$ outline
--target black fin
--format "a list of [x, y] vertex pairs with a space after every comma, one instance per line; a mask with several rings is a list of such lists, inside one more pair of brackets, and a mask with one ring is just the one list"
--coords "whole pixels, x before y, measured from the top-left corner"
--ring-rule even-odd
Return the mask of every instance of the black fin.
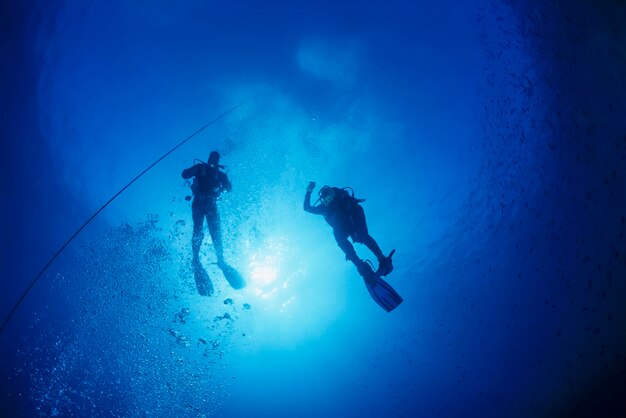
[[224, 276], [231, 286], [233, 288], [237, 290], [242, 289], [246, 286], [246, 282], [241, 275], [236, 269], [224, 262], [217, 263], [218, 267], [223, 271]]

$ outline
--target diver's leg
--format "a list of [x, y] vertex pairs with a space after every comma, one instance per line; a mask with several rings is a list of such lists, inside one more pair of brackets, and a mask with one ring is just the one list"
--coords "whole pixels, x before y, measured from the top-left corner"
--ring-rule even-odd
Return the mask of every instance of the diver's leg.
[[223, 248], [221, 230], [221, 221], [220, 216], [215, 203], [214, 203], [209, 206], [209, 209], [206, 213], [206, 217], [209, 230], [212, 240], [218, 264], [224, 264]]
[[379, 267], [376, 273], [384, 276], [390, 273], [393, 269], [391, 257], [385, 257], [379, 246], [373, 237], [369, 234], [363, 209], [360, 205], [355, 208], [352, 214], [354, 232], [353, 239], [357, 242], [363, 243], [377, 258], [379, 265]]
[[345, 233], [336, 229], [333, 230], [335, 239], [338, 245], [342, 250], [345, 254], [347, 260], [351, 261], [355, 266], [362, 277], [367, 277], [372, 271], [370, 266], [365, 262], [359, 258], [352, 244], [348, 240], [348, 235]]
[[367, 246], [368, 249], [376, 256], [379, 261], [385, 257], [382, 251], [377, 243], [372, 236], [368, 234], [364, 236], [362, 235], [358, 235], [357, 242], [360, 242]]
[[353, 261], [359, 259], [353, 246], [348, 240], [348, 235], [335, 229], [333, 231], [335, 239], [338, 245], [342, 250], [345, 254], [347, 260]]
[[384, 256], [377, 242], [369, 234], [363, 208], [359, 205], [354, 207], [351, 213], [352, 228], [354, 233], [352, 234], [355, 242], [359, 242], [367, 246], [368, 249], [376, 256], [378, 260], [381, 260]]
[[193, 261], [198, 263], [199, 259], [199, 253], [204, 236], [203, 231], [203, 227], [204, 213], [202, 209], [202, 205], [194, 199], [192, 206], [193, 232], [192, 243], [192, 247]]
[[385, 257], [380, 248], [374, 239], [369, 234], [364, 237], [361, 237], [361, 242], [364, 244], [374, 253], [378, 260], [379, 266], [376, 272], [377, 275], [385, 276], [389, 274], [393, 270], [393, 266], [391, 256], [392, 255]]

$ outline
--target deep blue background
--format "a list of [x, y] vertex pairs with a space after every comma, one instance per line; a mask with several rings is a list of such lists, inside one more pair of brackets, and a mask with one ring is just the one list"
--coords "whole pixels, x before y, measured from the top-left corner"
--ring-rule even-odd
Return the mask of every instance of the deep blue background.
[[[0, 407], [4, 416], [535, 416], [621, 416], [626, 410], [626, 239], [626, 82], [626, 6], [620, 1], [551, 3], [481, 1], [474, 4], [450, 0], [428, 4], [409, 2], [190, 2], [176, 6], [163, 2], [3, 2], [1, 18], [2, 241], [0, 311], [4, 319], [35, 275], [82, 222], [140, 171], [207, 122], [238, 103], [243, 105], [199, 134], [127, 190], [67, 248], [36, 285], [0, 337], [2, 350]], [[307, 181], [353, 187], [364, 203], [371, 232], [386, 252], [396, 247], [396, 270], [388, 279], [406, 301], [389, 315], [371, 301], [357, 274], [343, 259], [325, 222], [300, 210]], [[230, 290], [215, 266], [208, 241], [202, 259], [217, 288], [213, 298], [198, 296], [190, 269], [190, 211], [180, 170], [220, 149], [235, 189], [220, 202], [227, 257], [249, 280], [246, 291]]]

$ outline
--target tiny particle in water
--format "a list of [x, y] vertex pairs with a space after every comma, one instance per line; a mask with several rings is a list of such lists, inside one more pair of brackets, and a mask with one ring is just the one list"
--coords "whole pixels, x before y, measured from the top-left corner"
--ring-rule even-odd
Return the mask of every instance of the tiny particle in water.
[[247, 303], [244, 303], [243, 306], [244, 309], [249, 310], [251, 307], [251, 305]]
[[217, 316], [215, 317], [215, 321], [227, 319], [232, 319], [229, 313], [226, 313], [222, 316]]
[[185, 323], [188, 316], [189, 316], [190, 310], [187, 308], [182, 308], [181, 311], [176, 314], [175, 313], [175, 317], [174, 322], [182, 323], [183, 324]]
[[231, 305], [235, 302], [230, 298], [228, 298], [223, 301], [223, 303], [226, 305]]

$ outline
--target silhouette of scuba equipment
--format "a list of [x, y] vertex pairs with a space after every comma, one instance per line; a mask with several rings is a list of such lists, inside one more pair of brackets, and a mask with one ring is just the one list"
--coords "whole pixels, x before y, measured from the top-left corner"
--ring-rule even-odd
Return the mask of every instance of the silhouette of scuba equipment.
[[325, 185], [320, 190], [318, 193], [319, 197], [314, 204], [315, 207], [320, 201], [325, 205], [330, 204], [334, 199], [339, 199], [343, 200], [348, 203], [360, 203], [365, 201], [365, 199], [354, 198], [354, 191], [352, 187], [348, 186], [342, 188], [338, 188]]
[[[194, 159], [192, 165], [194, 166], [198, 164], [202, 164], [208, 167], [213, 168], [217, 167], [219, 171], [220, 170], [224, 170], [227, 174], [227, 166], [218, 164], [219, 162], [219, 155], [217, 152], [213, 151], [210, 156], [208, 162], [205, 162], [199, 159]], [[189, 180], [185, 180], [185, 185], [189, 187], [194, 195], [198, 185], [195, 176], [192, 182], [189, 182]], [[193, 195], [187, 195], [184, 197], [185, 201], [189, 201], [192, 199]], [[215, 160], [214, 153], [218, 155], [217, 160]], [[213, 163], [211, 163], [212, 156], [213, 158]], [[221, 193], [221, 189], [218, 191]]]

